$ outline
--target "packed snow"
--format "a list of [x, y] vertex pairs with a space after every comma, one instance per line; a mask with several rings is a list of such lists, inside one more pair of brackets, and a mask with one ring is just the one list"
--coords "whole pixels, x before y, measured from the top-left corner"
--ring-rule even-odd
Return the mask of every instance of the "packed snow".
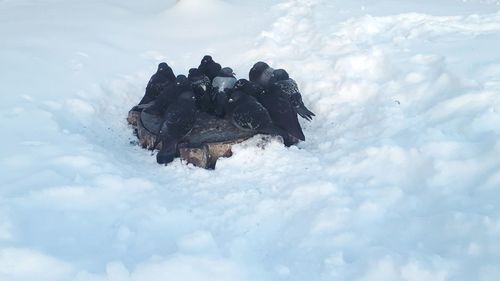
[[[5, 281], [308, 280], [413, 281], [497, 281], [500, 275], [500, 52], [500, 0], [391, 1], [346, 0], [151, 0], [143, 1], [121, 0], [82, 1], [72, 0], [0, 0], [0, 122], [3, 135], [0, 147], [0, 280]], [[128, 110], [141, 99], [146, 83], [160, 61], [167, 61], [178, 75], [197, 65], [204, 54], [210, 54], [224, 66], [231, 66], [239, 78], [244, 78], [255, 61], [264, 60], [275, 68], [285, 68], [299, 85], [305, 103], [317, 116], [312, 122], [301, 121], [307, 141], [286, 149], [276, 138], [263, 146], [259, 136], [234, 147], [234, 157], [219, 160], [213, 172], [184, 164], [178, 159], [166, 167], [156, 164], [156, 158], [136, 145], [133, 133], [125, 120]]]

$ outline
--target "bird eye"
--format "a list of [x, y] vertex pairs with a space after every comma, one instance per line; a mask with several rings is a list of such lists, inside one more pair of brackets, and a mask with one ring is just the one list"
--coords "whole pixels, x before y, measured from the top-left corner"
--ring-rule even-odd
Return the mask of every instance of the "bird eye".
[[234, 102], [235, 101], [231, 98], [227, 101], [230, 103]]

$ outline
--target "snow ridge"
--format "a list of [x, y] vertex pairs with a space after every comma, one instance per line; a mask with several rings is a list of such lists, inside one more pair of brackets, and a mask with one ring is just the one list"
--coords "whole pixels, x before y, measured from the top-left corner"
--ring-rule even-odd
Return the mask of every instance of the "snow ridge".
[[[468, 41], [477, 36], [499, 35], [500, 14], [441, 17], [414, 13], [378, 17], [372, 16], [355, 17], [340, 23], [334, 28], [317, 28], [314, 14], [324, 12], [326, 1], [288, 1], [275, 7], [283, 14], [269, 31], [263, 32], [257, 43], [257, 49], [249, 54], [255, 58], [264, 57], [275, 67], [285, 68], [301, 87], [305, 102], [319, 117], [311, 124], [303, 122], [307, 141], [300, 146], [317, 157], [318, 164], [336, 185], [335, 192], [329, 196], [331, 202], [321, 205], [318, 217], [312, 219], [311, 232], [301, 242], [317, 253], [326, 248], [311, 241], [328, 241], [334, 257], [323, 256], [322, 278], [330, 275], [345, 280], [425, 280], [467, 280], [473, 276], [483, 276], [496, 266], [487, 262], [480, 265], [475, 262], [477, 255], [498, 260], [495, 254], [485, 252], [454, 256], [453, 251], [466, 252], [480, 244], [484, 250], [494, 241], [483, 236], [491, 228], [483, 223], [491, 217], [478, 215], [499, 208], [487, 197], [499, 195], [492, 188], [497, 184], [500, 162], [496, 157], [500, 144], [498, 140], [499, 130], [485, 119], [499, 120], [498, 108], [500, 100], [496, 94], [498, 78], [478, 76], [474, 81], [462, 74], [454, 48], [468, 48]], [[450, 225], [460, 225], [465, 219], [472, 225], [471, 232], [452, 233]], [[376, 251], [363, 257], [361, 253], [373, 248], [400, 249], [408, 245], [406, 252]], [[360, 276], [351, 271], [353, 263], [369, 269]], [[460, 244], [444, 246], [445, 241], [460, 239]], [[343, 194], [347, 199], [345, 203], [338, 203]], [[422, 47], [422, 40], [432, 47]], [[461, 71], [450, 71], [450, 65]], [[421, 231], [432, 228], [431, 234]], [[463, 208], [477, 211], [463, 212]], [[448, 43], [444, 51], [442, 42]], [[473, 228], [483, 229], [476, 233]]]

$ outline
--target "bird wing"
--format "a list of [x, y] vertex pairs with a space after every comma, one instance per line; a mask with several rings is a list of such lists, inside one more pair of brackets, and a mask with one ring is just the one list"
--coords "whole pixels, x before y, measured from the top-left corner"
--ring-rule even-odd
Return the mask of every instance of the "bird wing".
[[169, 133], [173, 133], [173, 131], [177, 131], [175, 129], [177, 128], [182, 121], [182, 112], [181, 112], [178, 110], [175, 110], [171, 111], [167, 111], [166, 114], [164, 123]]
[[312, 116], [316, 115], [306, 107], [303, 102], [297, 83], [293, 79], [289, 79], [285, 80], [274, 83], [280, 90], [282, 92], [286, 94], [289, 98], [291, 104], [295, 109], [298, 114], [303, 118], [311, 122]]
[[165, 115], [164, 128], [166, 127], [167, 134], [174, 138], [180, 139], [190, 132], [194, 124], [195, 116], [195, 111], [190, 109], [183, 108], [182, 106], [176, 106], [176, 104], [172, 104], [174, 105], [170, 106]]
[[289, 96], [296, 95], [300, 95], [300, 91], [299, 91], [297, 83], [293, 80], [291, 79], [287, 79], [289, 80], [285, 80], [279, 81], [275, 83], [279, 88], [281, 91], [285, 93]]

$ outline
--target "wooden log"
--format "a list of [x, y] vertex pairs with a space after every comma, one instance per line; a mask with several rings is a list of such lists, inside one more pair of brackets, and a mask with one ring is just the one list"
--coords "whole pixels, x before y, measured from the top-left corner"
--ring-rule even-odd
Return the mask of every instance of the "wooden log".
[[198, 167], [209, 168], [214, 168], [216, 163], [211, 163], [210, 154], [208, 146], [204, 144], [200, 146], [192, 147], [188, 143], [183, 143], [178, 146], [179, 154], [180, 158], [188, 163], [190, 163]]
[[143, 109], [152, 105], [153, 102], [150, 102], [150, 103], [138, 105], [133, 107], [129, 112], [127, 117], [127, 121], [130, 125], [135, 126], [137, 126], [138, 121], [140, 117], [140, 115]]
[[[230, 121], [213, 116], [203, 112], [197, 112], [196, 121], [192, 131], [183, 139], [179, 141], [178, 150], [178, 156], [184, 161], [199, 167], [210, 169], [214, 169], [217, 161], [220, 157], [230, 157], [232, 153], [231, 149], [232, 145], [239, 143], [255, 135], [253, 132], [243, 131], [235, 127]], [[140, 145], [144, 148], [152, 149], [156, 140], [163, 121], [160, 116], [153, 115], [143, 111], [138, 111], [133, 109], [129, 113], [128, 121], [136, 130]], [[161, 149], [161, 141], [157, 148]]]
[[128, 118], [127, 116], [127, 121], [130, 125], [135, 126], [137, 126], [137, 123], [140, 117], [140, 112], [136, 111], [129, 111]]

